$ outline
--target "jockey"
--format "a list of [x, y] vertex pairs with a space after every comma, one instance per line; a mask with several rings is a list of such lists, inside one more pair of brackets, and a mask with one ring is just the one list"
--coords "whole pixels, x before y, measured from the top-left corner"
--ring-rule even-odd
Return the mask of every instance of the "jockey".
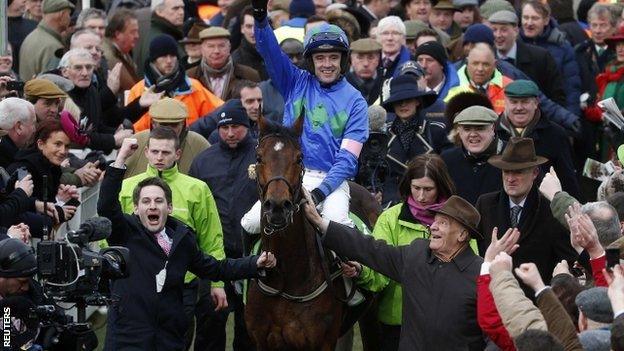
[[[349, 190], [347, 179], [356, 176], [359, 153], [368, 136], [367, 104], [360, 92], [350, 85], [344, 77], [349, 62], [349, 43], [345, 32], [335, 25], [323, 24], [309, 30], [304, 39], [304, 70], [295, 66], [281, 50], [266, 17], [267, 0], [253, 0], [255, 27], [256, 48], [264, 60], [269, 77], [285, 99], [284, 125], [292, 126], [301, 114], [305, 118], [301, 142], [305, 172], [302, 185], [311, 192], [312, 198], [316, 205], [320, 205], [322, 215], [327, 218], [350, 226], [354, 226], [349, 217]], [[242, 226], [248, 233], [258, 233], [260, 229], [261, 204], [257, 202], [241, 221]]]

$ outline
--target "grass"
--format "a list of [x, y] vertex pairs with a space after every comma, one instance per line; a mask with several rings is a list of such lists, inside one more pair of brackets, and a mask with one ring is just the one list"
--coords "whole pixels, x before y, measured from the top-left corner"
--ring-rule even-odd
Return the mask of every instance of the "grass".
[[[89, 321], [95, 329], [96, 334], [98, 338], [98, 346], [97, 351], [101, 351], [103, 349], [104, 339], [106, 331], [106, 316], [96, 311], [89, 319]], [[226, 342], [226, 351], [231, 351], [234, 333], [233, 329], [234, 327], [234, 321], [233, 314], [230, 314], [227, 324], [226, 329], [226, 333], [227, 337]], [[353, 346], [352, 351], [359, 351], [363, 350], [358, 325], [356, 324], [354, 328], [354, 335]]]

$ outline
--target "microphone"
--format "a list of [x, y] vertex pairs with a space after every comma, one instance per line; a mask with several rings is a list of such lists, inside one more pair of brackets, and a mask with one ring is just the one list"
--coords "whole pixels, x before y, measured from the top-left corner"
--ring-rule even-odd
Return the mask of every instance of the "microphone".
[[386, 118], [387, 114], [386, 110], [382, 107], [377, 105], [373, 105], [368, 108], [369, 128], [369, 133], [386, 133]]
[[108, 218], [102, 217], [95, 217], [87, 219], [84, 223], [82, 223], [78, 230], [72, 231], [67, 233], [67, 240], [72, 243], [81, 244], [79, 243], [86, 244], [89, 242], [97, 241], [105, 239], [109, 237], [112, 231], [112, 223]]

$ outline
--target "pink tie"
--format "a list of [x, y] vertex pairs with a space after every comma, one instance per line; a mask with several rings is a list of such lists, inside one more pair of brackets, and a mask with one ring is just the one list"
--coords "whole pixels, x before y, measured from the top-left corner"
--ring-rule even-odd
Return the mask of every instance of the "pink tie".
[[160, 233], [155, 234], [158, 243], [168, 257], [171, 249], [171, 244], [167, 238], [165, 238], [165, 236], [164, 232], [160, 232]]

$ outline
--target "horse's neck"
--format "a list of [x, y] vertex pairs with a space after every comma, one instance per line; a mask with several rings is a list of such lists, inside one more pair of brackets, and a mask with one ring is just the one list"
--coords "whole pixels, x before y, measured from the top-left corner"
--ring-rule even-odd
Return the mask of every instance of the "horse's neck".
[[284, 230], [277, 233], [270, 237], [263, 237], [263, 250], [270, 250], [276, 257], [279, 269], [268, 273], [268, 278], [271, 279], [271, 275], [278, 275], [281, 277], [273, 277], [281, 280], [285, 278], [289, 285], [299, 285], [303, 283], [307, 283], [312, 284], [317, 282], [309, 281], [316, 277], [323, 279], [323, 273], [319, 251], [316, 240], [316, 234], [312, 226], [306, 221], [302, 210], [294, 214], [293, 219], [293, 223]]

